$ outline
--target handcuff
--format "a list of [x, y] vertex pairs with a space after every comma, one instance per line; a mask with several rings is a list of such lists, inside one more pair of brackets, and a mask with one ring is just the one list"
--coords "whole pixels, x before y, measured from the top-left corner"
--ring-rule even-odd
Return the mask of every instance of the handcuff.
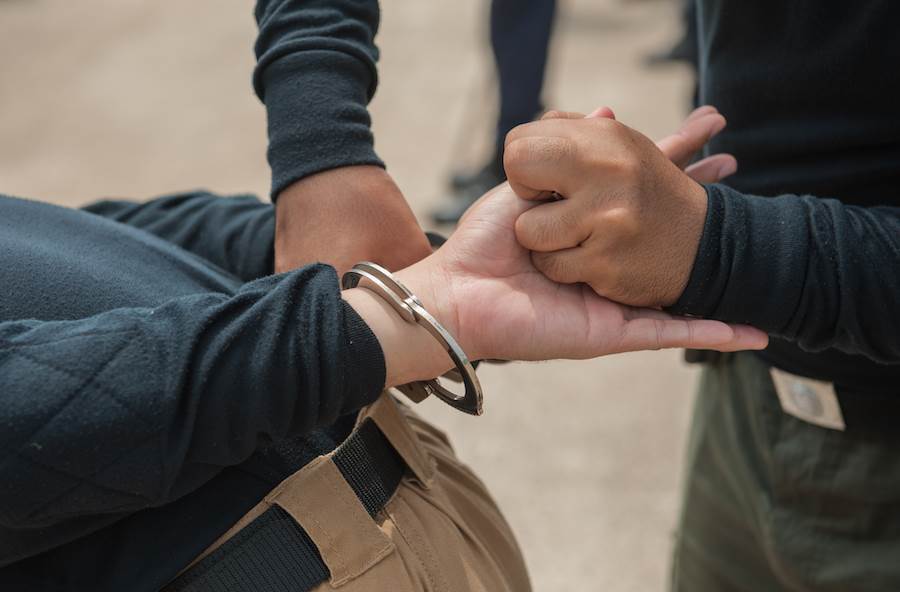
[[347, 289], [358, 287], [367, 289], [384, 299], [400, 316], [407, 323], [419, 325], [427, 330], [441, 345], [455, 364], [455, 370], [451, 370], [446, 376], [461, 380], [465, 388], [465, 394], [459, 395], [440, 384], [437, 379], [417, 382], [397, 387], [401, 392], [417, 402], [432, 394], [452, 407], [465, 413], [477, 416], [483, 414], [483, 392], [474, 367], [456, 340], [424, 307], [421, 301], [405, 286], [394, 278], [388, 270], [377, 264], [370, 262], [360, 262], [342, 276], [342, 288]]

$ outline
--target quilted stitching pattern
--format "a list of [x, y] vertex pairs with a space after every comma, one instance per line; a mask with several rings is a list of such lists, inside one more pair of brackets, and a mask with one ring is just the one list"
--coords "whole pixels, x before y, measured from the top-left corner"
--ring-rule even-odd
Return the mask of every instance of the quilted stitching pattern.
[[[25, 519], [31, 524], [53, 522], [70, 515], [93, 509], [106, 511], [147, 506], [151, 503], [150, 494], [158, 493], [162, 467], [160, 462], [154, 471], [138, 471], [128, 458], [160, 457], [158, 435], [162, 425], [153, 418], [159, 412], [151, 392], [153, 379], [127, 393], [118, 392], [102, 379], [105, 374], [115, 375], [118, 361], [124, 363], [142, 355], [133, 339], [137, 334], [129, 329], [104, 334], [92, 333], [52, 342], [19, 346], [9, 342], [0, 344], [0, 387], [15, 380], [19, 383], [0, 388], [0, 404], [10, 411], [1, 442], [4, 457], [0, 463], [0, 472], [16, 475], [27, 471], [32, 477], [29, 486], [12, 479], [0, 484], [3, 499], [17, 501], [0, 507], [0, 520], [12, 524]], [[95, 443], [92, 455], [74, 455], [65, 453], [77, 441]], [[44, 484], [39, 491], [60, 493], [43, 497], [34, 495], [34, 481]], [[34, 392], [36, 397], [23, 400], [5, 393]], [[94, 351], [72, 354], [89, 341]], [[49, 381], [55, 389], [40, 388]]]

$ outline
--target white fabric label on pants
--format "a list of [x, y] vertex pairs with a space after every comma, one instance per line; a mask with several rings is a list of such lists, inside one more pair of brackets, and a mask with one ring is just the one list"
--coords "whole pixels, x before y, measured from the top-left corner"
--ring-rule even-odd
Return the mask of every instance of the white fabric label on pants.
[[783, 411], [797, 418], [812, 424], [831, 429], [842, 431], [846, 429], [839, 401], [832, 383], [797, 376], [776, 368], [771, 368], [770, 371]]

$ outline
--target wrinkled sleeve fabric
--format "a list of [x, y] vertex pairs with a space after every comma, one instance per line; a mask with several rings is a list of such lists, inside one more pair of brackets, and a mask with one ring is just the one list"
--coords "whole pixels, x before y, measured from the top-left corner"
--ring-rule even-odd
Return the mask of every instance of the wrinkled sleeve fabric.
[[255, 12], [259, 30], [255, 48], [257, 63], [253, 76], [253, 87], [267, 109], [269, 139], [268, 158], [272, 171], [272, 199], [293, 182], [313, 173], [348, 165], [384, 165], [375, 153], [367, 104], [374, 94], [377, 83], [376, 65], [378, 51], [374, 43], [380, 16], [378, 0], [258, 0]]
[[244, 283], [272, 274], [274, 268], [274, 210], [271, 204], [261, 202], [253, 195], [243, 195], [222, 197], [208, 192], [198, 191], [160, 197], [143, 203], [121, 200], [105, 200], [84, 206], [83, 210], [146, 231], [199, 256], [232, 274]]
[[86, 516], [134, 511], [167, 503], [196, 489], [224, 468], [244, 461], [265, 441], [306, 433], [373, 402], [385, 385], [384, 355], [372, 331], [341, 298], [334, 269], [318, 265], [248, 283], [233, 295], [206, 293], [173, 299], [155, 308], [119, 308], [81, 320], [59, 321], [20, 320], [0, 323], [0, 524], [7, 528], [32, 529]]
[[832, 199], [790, 195], [768, 198], [747, 195], [719, 184], [707, 186], [709, 205], [705, 227], [689, 284], [671, 311], [733, 322], [747, 323], [796, 343], [808, 352], [834, 348], [850, 354], [860, 354], [880, 363], [897, 363], [900, 356], [900, 207], [854, 207]]

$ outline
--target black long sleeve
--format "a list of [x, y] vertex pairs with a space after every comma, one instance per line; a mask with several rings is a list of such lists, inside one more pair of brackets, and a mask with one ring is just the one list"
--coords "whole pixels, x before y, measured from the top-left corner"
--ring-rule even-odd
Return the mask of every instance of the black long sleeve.
[[812, 352], [833, 348], [851, 354], [860, 354], [882, 363], [900, 363], [900, 207], [852, 207], [836, 200], [790, 195], [770, 199], [746, 195], [723, 185], [708, 186], [709, 206], [705, 229], [689, 284], [673, 310], [677, 312], [754, 325]]
[[203, 191], [196, 191], [165, 196], [142, 202], [119, 200], [105, 200], [86, 205], [83, 210], [142, 230], [195, 254], [227, 271], [242, 281], [251, 281], [270, 274], [274, 271], [274, 210], [271, 204], [261, 202], [253, 195], [241, 195], [224, 197]]
[[[316, 266], [246, 284], [235, 295], [201, 294], [175, 299], [155, 308], [122, 308], [77, 321], [11, 321], [0, 324], [0, 423], [4, 424], [0, 470], [0, 525], [11, 528], [34, 528], [85, 515], [134, 511], [167, 503], [195, 489], [224, 467], [242, 463], [256, 450], [262, 438], [275, 440], [324, 426], [374, 400], [383, 387], [384, 368], [377, 341], [355, 312], [340, 299], [336, 276], [331, 268]], [[15, 551], [2, 549], [4, 562]]]
[[287, 185], [305, 176], [336, 167], [361, 164], [384, 166], [375, 153], [367, 104], [374, 94], [377, 83], [376, 62], [379, 55], [374, 43], [380, 16], [377, 0], [258, 0], [255, 13], [260, 32], [255, 47], [258, 61], [253, 78], [254, 89], [267, 108], [269, 141], [268, 157], [272, 172], [272, 196], [274, 200]]
[[900, 77], [895, 74], [900, 56], [900, 38], [896, 33], [900, 2], [874, 0], [865, 4], [811, 0], [778, 1], [697, 0], [699, 40], [698, 79], [700, 103], [717, 106], [729, 125], [708, 144], [707, 153], [732, 153], [740, 163], [737, 173], [710, 188], [709, 215], [690, 283], [674, 310], [755, 324], [772, 333], [769, 348], [757, 354], [768, 364], [796, 374], [831, 382], [841, 395], [896, 394], [900, 373], [900, 256], [898, 252], [900, 190]]

